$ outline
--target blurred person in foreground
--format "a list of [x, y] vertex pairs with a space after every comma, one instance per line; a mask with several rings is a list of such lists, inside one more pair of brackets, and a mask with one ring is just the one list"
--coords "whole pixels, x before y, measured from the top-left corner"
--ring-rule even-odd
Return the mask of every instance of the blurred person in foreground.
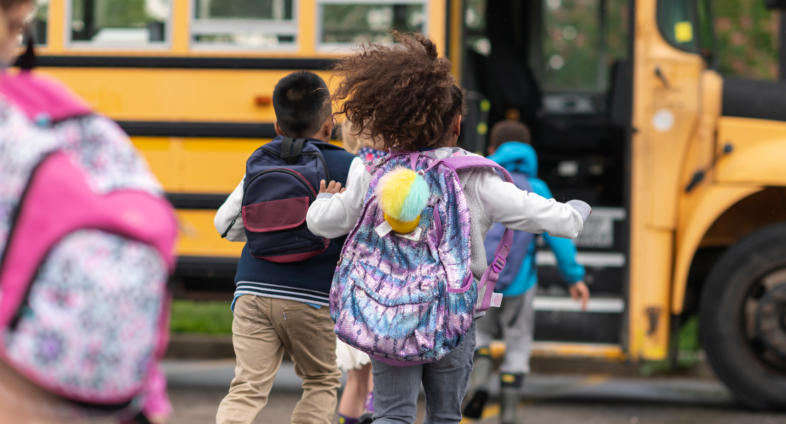
[[0, 0], [0, 67], [5, 68], [12, 65], [15, 59], [15, 54], [19, 46], [19, 39], [29, 22], [35, 8], [35, 4], [33, 0]]
[[[478, 320], [474, 370], [472, 374], [468, 398], [463, 414], [469, 418], [480, 418], [489, 395], [488, 390], [492, 368], [492, 362], [490, 346], [493, 338], [502, 336], [506, 346], [505, 358], [500, 368], [501, 390], [501, 408], [500, 419], [502, 424], [512, 424], [516, 422], [516, 411], [525, 376], [530, 372], [529, 364], [532, 347], [535, 313], [533, 304], [537, 282], [536, 253], [537, 249], [536, 236], [522, 231], [515, 231], [511, 252], [507, 259], [507, 265], [500, 275], [495, 291], [503, 294], [502, 307], [488, 309], [486, 316]], [[498, 163], [510, 172], [517, 187], [522, 190], [533, 192], [547, 199], [554, 198], [545, 182], [537, 178], [537, 156], [530, 144], [530, 132], [523, 123], [511, 121], [501, 121], [492, 128], [488, 158]], [[590, 291], [583, 281], [585, 272], [584, 268], [576, 262], [576, 248], [571, 240], [552, 236], [544, 232], [542, 236], [556, 257], [558, 270], [568, 285], [571, 297], [581, 301], [581, 308], [585, 311]], [[496, 224], [489, 231], [484, 242], [489, 262], [493, 260], [495, 248], [498, 244], [504, 231], [502, 224]]]
[[[41, 409], [65, 407], [64, 403], [52, 395], [37, 387], [0, 360], [0, 424], [13, 423], [22, 423], [41, 418]], [[20, 37], [26, 25], [27, 19], [34, 11], [34, 2], [30, 0], [0, 0], [0, 72], [5, 72], [5, 68], [13, 64]]]
[[[75, 326], [69, 335], [51, 331], [49, 339], [28, 345], [31, 326], [32, 320], [54, 327], [80, 300], [73, 297], [78, 288], [69, 282], [78, 281], [96, 283], [100, 273], [84, 265], [90, 261], [94, 268], [114, 269], [118, 275], [123, 271], [113, 267], [122, 259], [87, 253], [72, 248], [77, 239], [87, 246], [99, 248], [98, 237], [115, 247], [115, 253], [121, 255], [140, 245], [129, 239], [99, 234], [100, 230], [76, 231], [88, 227], [78, 227], [53, 245], [49, 253], [37, 266], [38, 270], [13, 320], [0, 326], [0, 423], [88, 423], [92, 422], [132, 424], [164, 423], [171, 412], [164, 377], [154, 358], [148, 355], [144, 364], [129, 360], [138, 367], [134, 376], [129, 378], [111, 367], [104, 367], [106, 359], [117, 364], [120, 358], [106, 356], [113, 343], [104, 338], [95, 339], [96, 331], [88, 333], [86, 327], [117, 329], [107, 320]], [[21, 251], [31, 255], [29, 245], [16, 241], [26, 239], [14, 232], [27, 211], [24, 207], [33, 178], [41, 175], [38, 165], [55, 156], [71, 159], [61, 169], [76, 169], [77, 175], [94, 186], [86, 186], [94, 197], [122, 187], [136, 191], [155, 204], [163, 202], [160, 186], [126, 136], [111, 120], [92, 113], [88, 106], [56, 82], [30, 74], [17, 74], [5, 70], [15, 62], [20, 40], [33, 15], [36, 3], [32, 0], [0, 0], [0, 257], [12, 254], [17, 260], [0, 261], [1, 277], [18, 274], [26, 265], [20, 265]], [[62, 381], [63, 374], [73, 375], [73, 386], [83, 383], [80, 378], [92, 374], [101, 365], [102, 382], [94, 381], [96, 388], [132, 380], [123, 390], [134, 399], [111, 405], [72, 401], [68, 389], [60, 389], [60, 396], [42, 385], [41, 375], [52, 386]], [[60, 280], [59, 308], [44, 307], [35, 302], [52, 289], [46, 269], [61, 265], [71, 266], [68, 273], [51, 272]], [[81, 131], [68, 131], [68, 137], [56, 129], [62, 121], [74, 121], [80, 119], [79, 124], [97, 130], [89, 140]], [[77, 345], [83, 347], [92, 342], [95, 356], [72, 362]], [[131, 325], [142, 324], [138, 317], [111, 310], [107, 313]], [[27, 349], [24, 365], [49, 362], [37, 370], [20, 367], [20, 349]], [[31, 117], [31, 111], [46, 110], [60, 106], [58, 117], [43, 113]], [[146, 355], [153, 344], [165, 349], [165, 337], [156, 342], [145, 344], [141, 355]], [[155, 276], [165, 283], [165, 265], [159, 262]], [[83, 310], [97, 311], [107, 307], [90, 301]], [[164, 310], [163, 294], [159, 293], [157, 309], [146, 318]], [[33, 51], [30, 44], [22, 63], [32, 63]], [[12, 298], [10, 287], [0, 284], [0, 294]], [[144, 344], [139, 338], [127, 337], [126, 344]], [[128, 278], [120, 277], [112, 280], [120, 284], [128, 282]], [[151, 248], [144, 253], [146, 259], [156, 255]], [[64, 218], [53, 211], [52, 220]], [[76, 222], [82, 212], [68, 218]], [[174, 221], [172, 217], [171, 236], [174, 241]], [[82, 317], [87, 321], [102, 313]], [[49, 368], [55, 368], [60, 374], [56, 376]], [[141, 219], [149, 218], [143, 211]], [[94, 184], [103, 185], [98, 191]]]

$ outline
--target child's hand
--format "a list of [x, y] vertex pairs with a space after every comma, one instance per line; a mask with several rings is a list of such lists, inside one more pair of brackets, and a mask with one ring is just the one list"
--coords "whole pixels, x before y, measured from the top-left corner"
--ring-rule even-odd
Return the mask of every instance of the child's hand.
[[325, 180], [321, 180], [320, 185], [320, 189], [319, 194], [325, 193], [334, 194], [343, 193], [347, 189], [342, 187], [340, 182], [331, 181], [326, 189], [326, 184]]
[[569, 289], [570, 294], [573, 299], [581, 302], [582, 311], [587, 311], [587, 304], [590, 296], [590, 292], [586, 284], [582, 280], [570, 286]]

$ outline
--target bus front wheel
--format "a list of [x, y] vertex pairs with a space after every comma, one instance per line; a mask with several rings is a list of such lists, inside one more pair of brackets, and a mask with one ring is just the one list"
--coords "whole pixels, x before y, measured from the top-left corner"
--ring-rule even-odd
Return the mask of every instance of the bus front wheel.
[[776, 224], [758, 230], [748, 235], [733, 245], [717, 260], [703, 288], [699, 313], [701, 340], [709, 362], [718, 376], [731, 390], [740, 402], [750, 408], [761, 410], [786, 410], [786, 224]]

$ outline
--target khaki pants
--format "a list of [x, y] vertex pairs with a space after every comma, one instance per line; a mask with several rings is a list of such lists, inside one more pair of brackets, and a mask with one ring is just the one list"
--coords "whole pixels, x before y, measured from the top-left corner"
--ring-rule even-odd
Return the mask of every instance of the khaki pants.
[[285, 348], [294, 361], [296, 374], [302, 379], [303, 396], [292, 412], [292, 424], [331, 423], [335, 413], [341, 374], [336, 365], [336, 339], [328, 306], [318, 309], [301, 302], [248, 295], [244, 295], [237, 299], [234, 310], [233, 331], [233, 344], [237, 359], [235, 374], [228, 393], [219, 406], [216, 419], [218, 424], [252, 423], [259, 412], [266, 405], [276, 372], [280, 366]]

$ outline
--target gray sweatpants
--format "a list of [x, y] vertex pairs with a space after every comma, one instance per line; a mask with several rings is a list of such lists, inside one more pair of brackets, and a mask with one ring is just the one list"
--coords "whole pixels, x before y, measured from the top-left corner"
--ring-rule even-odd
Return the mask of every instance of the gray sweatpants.
[[533, 304], [536, 290], [536, 286], [519, 296], [511, 297], [504, 297], [500, 307], [488, 309], [485, 316], [478, 319], [476, 330], [476, 348], [489, 347], [493, 339], [501, 336], [506, 345], [506, 352], [504, 360], [500, 368], [500, 372], [515, 374], [521, 373], [528, 374], [530, 370], [530, 360], [533, 340], [535, 312]]

